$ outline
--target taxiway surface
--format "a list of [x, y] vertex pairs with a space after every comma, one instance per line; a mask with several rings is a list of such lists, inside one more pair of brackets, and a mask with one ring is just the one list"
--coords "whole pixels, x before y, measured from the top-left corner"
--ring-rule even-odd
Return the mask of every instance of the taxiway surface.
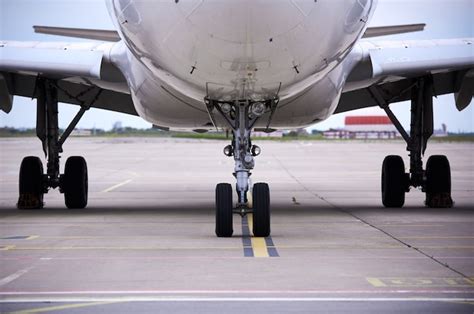
[[467, 143], [430, 143], [427, 154], [446, 154], [451, 161], [455, 207], [450, 209], [430, 209], [423, 206], [424, 195], [416, 190], [409, 192], [403, 209], [385, 209], [380, 204], [380, 168], [386, 154], [400, 154], [408, 161], [405, 145], [400, 141], [344, 142], [285, 142], [259, 141], [263, 154], [257, 158], [252, 180], [270, 183], [272, 210], [272, 233], [270, 238], [253, 238], [250, 231], [253, 219], [234, 216], [234, 238], [222, 239], [214, 236], [214, 188], [218, 182], [232, 182], [233, 159], [223, 156], [222, 149], [228, 142], [158, 138], [72, 138], [66, 143], [63, 163], [69, 155], [84, 155], [89, 166], [89, 207], [83, 210], [65, 210], [62, 194], [54, 190], [45, 196], [45, 210], [16, 210], [18, 170], [22, 157], [29, 155], [42, 156], [39, 141], [32, 138], [0, 139], [0, 312], [24, 311], [31, 313], [52, 311], [70, 313], [113, 312], [195, 313], [252, 311], [260, 313], [332, 311], [336, 312], [473, 313], [474, 306], [474, 145]]

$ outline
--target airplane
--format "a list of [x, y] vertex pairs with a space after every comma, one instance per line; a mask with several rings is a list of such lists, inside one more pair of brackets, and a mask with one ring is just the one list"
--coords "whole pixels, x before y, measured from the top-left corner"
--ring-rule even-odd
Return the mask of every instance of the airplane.
[[[64, 143], [88, 108], [99, 108], [138, 116], [164, 130], [176, 129], [205, 132], [216, 129], [227, 130], [232, 134], [231, 143], [224, 148], [224, 154], [234, 159], [235, 192], [229, 182], [216, 185], [216, 221], [215, 232], [218, 237], [232, 237], [233, 214], [253, 214], [253, 234], [257, 237], [268, 237], [271, 232], [270, 188], [266, 182], [250, 185], [249, 176], [262, 149], [251, 141], [252, 132], [306, 127], [322, 121], [334, 114], [377, 105], [384, 110], [406, 142], [410, 160], [408, 173], [400, 156], [387, 156], [382, 163], [381, 189], [382, 202], [385, 207], [402, 207], [411, 188], [421, 188], [426, 195], [426, 207], [452, 207], [451, 174], [449, 160], [443, 155], [430, 156], [424, 166], [423, 157], [433, 130], [433, 97], [453, 93], [458, 110], [463, 110], [471, 103], [474, 92], [474, 38], [392, 41], [383, 40], [382, 36], [423, 31], [426, 24], [370, 26], [371, 18], [377, 7], [377, 0], [115, 0], [105, 0], [116, 29], [108, 30], [42, 26], [33, 26], [36, 33], [81, 38], [85, 42], [26, 42], [0, 41], [0, 108], [7, 113], [12, 109], [14, 95], [37, 99], [36, 131], [47, 157], [46, 173], [40, 158], [33, 156], [25, 157], [20, 165], [18, 209], [44, 208], [44, 193], [59, 188], [67, 208], [86, 208], [88, 201], [88, 180], [87, 163], [82, 156], [69, 157], [61, 175], [60, 158]], [[62, 135], [58, 126], [58, 102], [79, 105], [79, 111]], [[390, 104], [411, 100], [411, 129], [406, 132], [390, 108]]]

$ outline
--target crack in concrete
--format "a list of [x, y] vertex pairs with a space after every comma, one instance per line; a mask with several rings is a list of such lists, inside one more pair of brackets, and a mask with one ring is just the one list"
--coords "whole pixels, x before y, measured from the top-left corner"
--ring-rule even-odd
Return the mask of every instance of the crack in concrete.
[[349, 211], [330, 202], [323, 197], [312, 191], [308, 188], [284, 166], [284, 164], [275, 156], [273, 156], [280, 165], [282, 169], [302, 187], [306, 191], [312, 195], [326, 203], [331, 207], [341, 212], [351, 216], [356, 219], [370, 227], [381, 232], [392, 239], [409, 248], [428, 258], [438, 264], [461, 276], [466, 279], [471, 280], [472, 278], [452, 267], [447, 263], [445, 263], [435, 257], [430, 255], [417, 247], [413, 246], [387, 231], [377, 226]]

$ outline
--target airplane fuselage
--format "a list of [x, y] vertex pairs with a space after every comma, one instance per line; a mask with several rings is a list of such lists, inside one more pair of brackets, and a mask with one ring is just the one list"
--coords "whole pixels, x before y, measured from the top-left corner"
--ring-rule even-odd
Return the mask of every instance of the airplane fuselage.
[[192, 1], [108, 0], [108, 7], [123, 41], [114, 51], [115, 62], [126, 76], [137, 111], [143, 118], [154, 124], [167, 127], [203, 129], [212, 127], [204, 102], [205, 97], [227, 101], [248, 99], [263, 100], [277, 96], [281, 99], [272, 123], [272, 128], [300, 127], [324, 120], [334, 112], [352, 64], [346, 57], [363, 33], [376, 5], [374, 0], [240, 0], [214, 1], [196, 0]]

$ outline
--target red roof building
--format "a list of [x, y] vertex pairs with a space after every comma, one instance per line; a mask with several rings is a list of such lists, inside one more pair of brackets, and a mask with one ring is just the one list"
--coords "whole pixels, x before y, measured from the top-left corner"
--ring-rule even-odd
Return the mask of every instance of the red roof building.
[[387, 116], [347, 116], [345, 119], [345, 130], [352, 132], [395, 132], [397, 131], [395, 127]]
[[345, 118], [345, 124], [346, 126], [351, 125], [392, 125], [392, 123], [388, 117], [386, 116], [348, 116], [346, 117]]
[[344, 129], [338, 130], [331, 130], [324, 133], [326, 138], [343, 139], [386, 139], [399, 137], [399, 134], [395, 127], [387, 116], [347, 116], [345, 119], [345, 125]]

